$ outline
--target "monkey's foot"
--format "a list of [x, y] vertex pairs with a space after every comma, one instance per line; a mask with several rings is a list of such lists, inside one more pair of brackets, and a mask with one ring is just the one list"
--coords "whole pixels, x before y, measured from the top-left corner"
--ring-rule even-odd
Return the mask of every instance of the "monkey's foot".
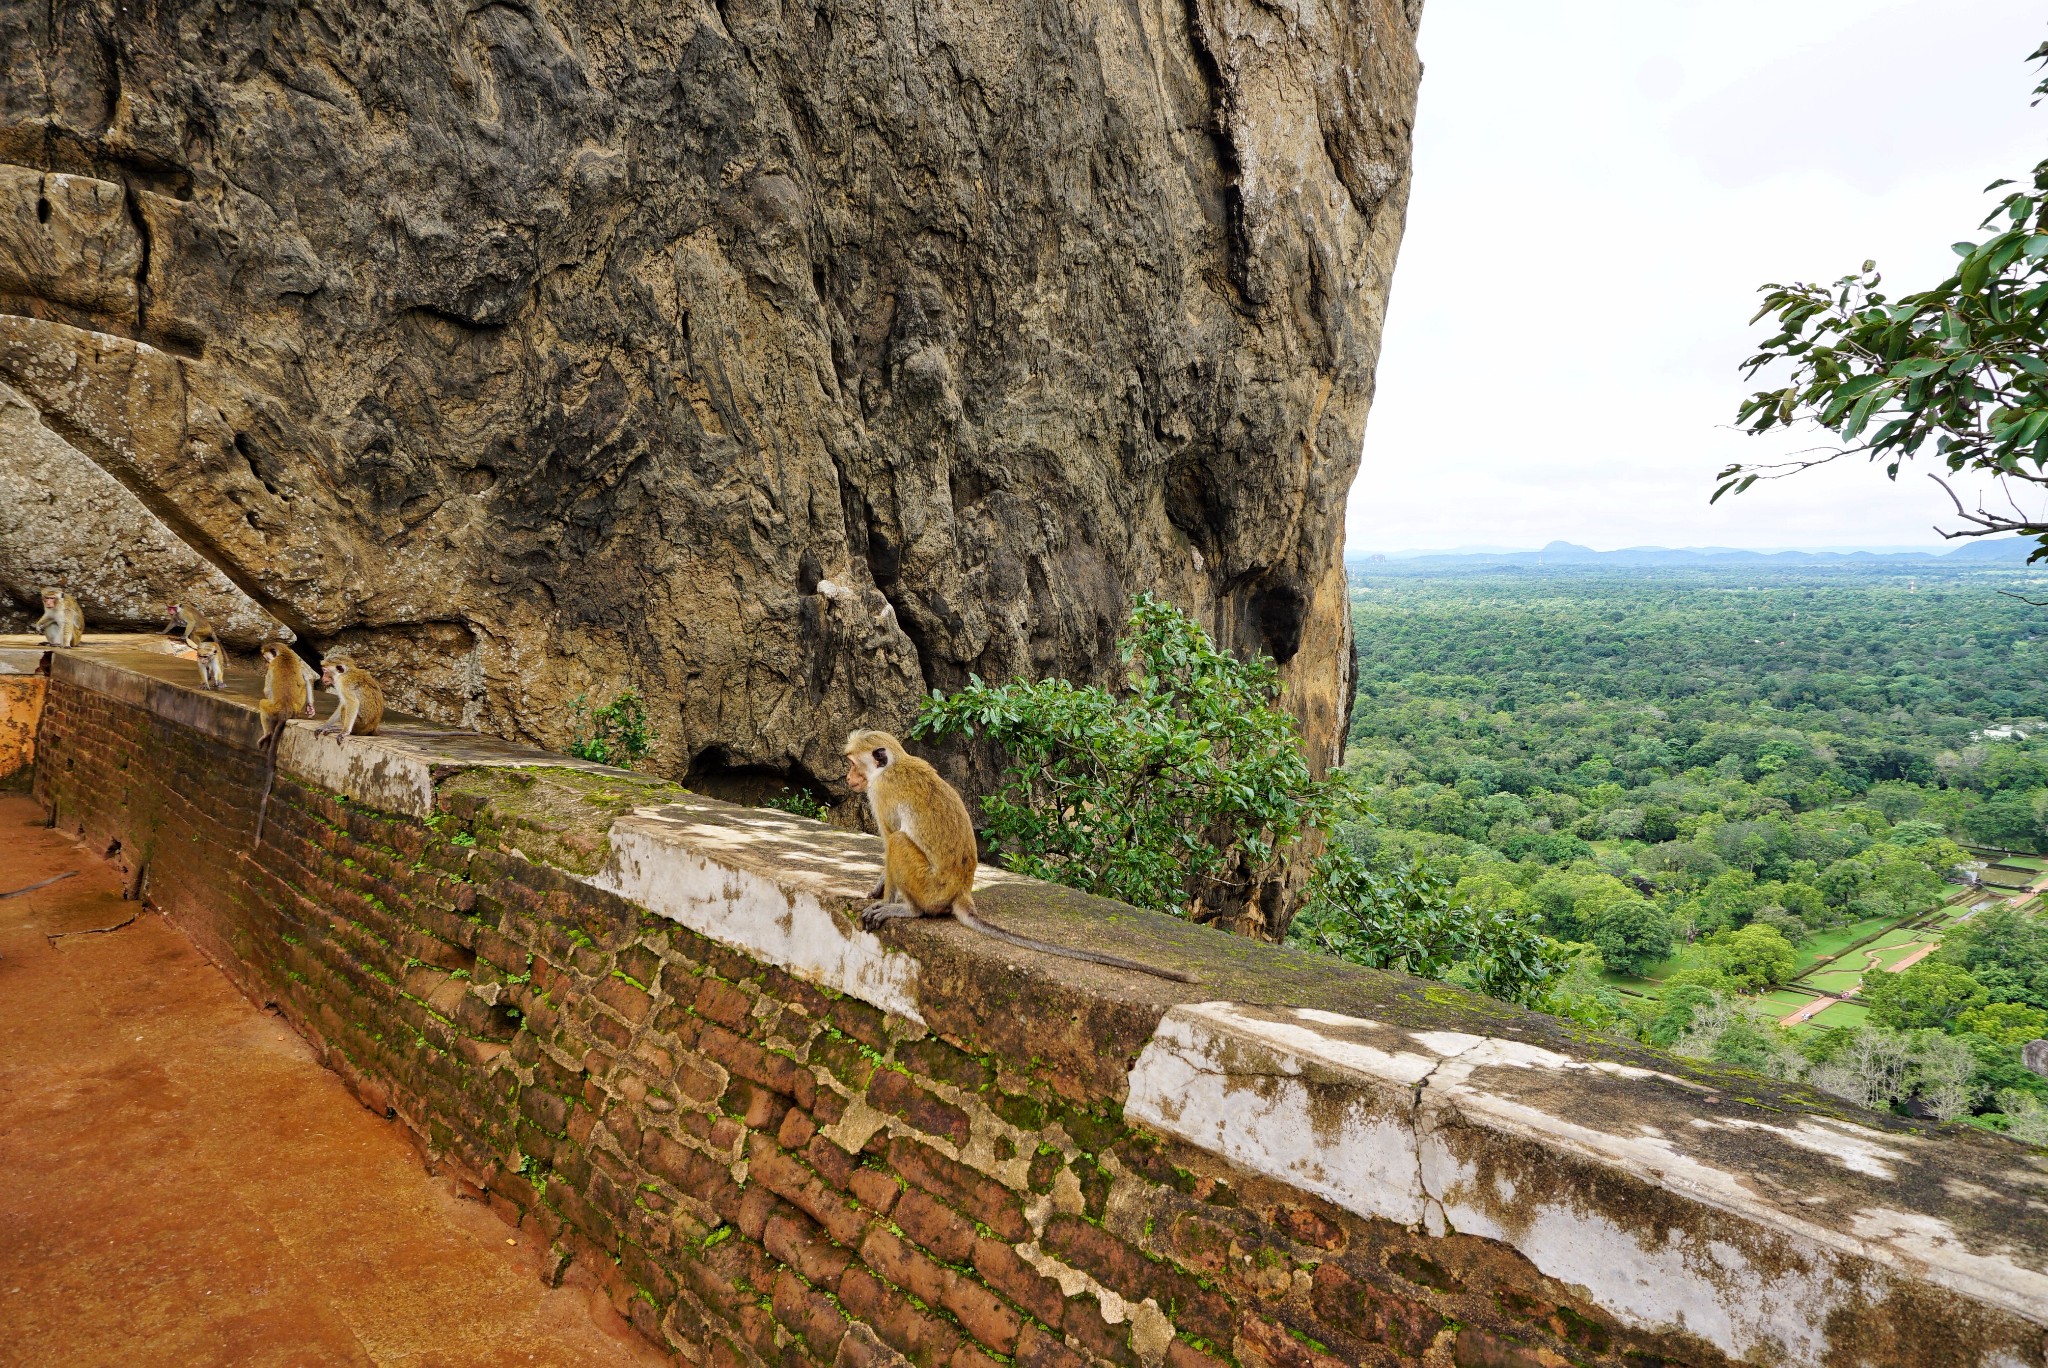
[[920, 913], [904, 902], [877, 902], [871, 903], [861, 911], [860, 921], [863, 928], [872, 931], [888, 921], [918, 917]]

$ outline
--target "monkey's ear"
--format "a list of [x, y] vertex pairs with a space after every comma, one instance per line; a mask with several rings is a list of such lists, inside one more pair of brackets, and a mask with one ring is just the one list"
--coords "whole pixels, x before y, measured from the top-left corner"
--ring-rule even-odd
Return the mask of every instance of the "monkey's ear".
[[890, 760], [888, 749], [884, 747], [877, 747], [872, 752], [872, 757], [877, 768], [886, 767]]

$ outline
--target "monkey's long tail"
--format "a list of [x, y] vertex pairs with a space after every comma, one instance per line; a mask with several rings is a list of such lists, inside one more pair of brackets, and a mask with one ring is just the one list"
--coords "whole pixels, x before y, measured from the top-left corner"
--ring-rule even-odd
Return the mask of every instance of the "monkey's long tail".
[[984, 920], [969, 906], [957, 901], [952, 908], [954, 917], [964, 925], [998, 941], [1058, 957], [1079, 960], [1146, 974], [1177, 982], [1190, 983], [1199, 982], [1193, 976], [1179, 971], [1156, 967], [1109, 954], [1061, 946], [1008, 931]]
[[254, 847], [260, 848], [267, 814], [267, 804], [274, 781], [277, 763], [277, 744], [274, 740], [268, 747], [268, 759], [265, 780], [259, 805], [259, 815], [255, 830]]

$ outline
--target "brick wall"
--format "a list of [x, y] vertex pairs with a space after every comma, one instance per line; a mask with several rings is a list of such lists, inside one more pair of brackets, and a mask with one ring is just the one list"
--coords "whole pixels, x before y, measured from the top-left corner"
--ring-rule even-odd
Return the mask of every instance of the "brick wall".
[[[262, 766], [237, 715], [202, 728], [58, 677], [42, 720], [36, 791], [59, 822], [143, 869], [143, 887], [257, 1002], [276, 1005], [365, 1103], [405, 1127], [426, 1160], [556, 1251], [556, 1268], [582, 1267], [644, 1334], [694, 1364], [858, 1367], [903, 1358], [919, 1367], [1324, 1368], [1418, 1363], [1470, 1367], [1717, 1365], [1735, 1361], [1681, 1323], [1649, 1330], [1541, 1270], [1506, 1240], [1366, 1215], [1124, 1118], [1125, 1080], [1163, 1010], [1019, 970], [999, 955], [929, 956], [922, 1023], [825, 989], [513, 850], [489, 799], [450, 788], [427, 821], [390, 815], [281, 772], [260, 851], [250, 850]], [[1843, 1328], [1828, 1363], [1974, 1363], [1978, 1352]], [[1983, 1343], [2013, 1344], [2008, 1313], [1971, 1308]], [[1887, 1292], [1899, 1323], [1954, 1311]], [[1333, 1145], [1356, 1116], [1316, 1117]], [[2039, 1342], [1995, 1361], [2039, 1365]]]

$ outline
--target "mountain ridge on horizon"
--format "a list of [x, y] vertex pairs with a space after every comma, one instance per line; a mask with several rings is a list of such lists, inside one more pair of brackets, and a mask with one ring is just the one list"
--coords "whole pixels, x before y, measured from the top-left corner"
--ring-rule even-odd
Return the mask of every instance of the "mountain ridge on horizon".
[[1600, 565], [1618, 567], [1698, 567], [1738, 565], [1776, 567], [1877, 564], [1890, 567], [1933, 566], [2023, 566], [2038, 544], [2033, 537], [2010, 537], [1928, 549], [1886, 548], [1793, 549], [1771, 550], [1741, 548], [1632, 546], [1602, 552], [1557, 538], [1538, 550], [1480, 547], [1379, 553], [1347, 550], [1344, 558], [1347, 569], [1379, 564], [1409, 568], [1447, 567]]

